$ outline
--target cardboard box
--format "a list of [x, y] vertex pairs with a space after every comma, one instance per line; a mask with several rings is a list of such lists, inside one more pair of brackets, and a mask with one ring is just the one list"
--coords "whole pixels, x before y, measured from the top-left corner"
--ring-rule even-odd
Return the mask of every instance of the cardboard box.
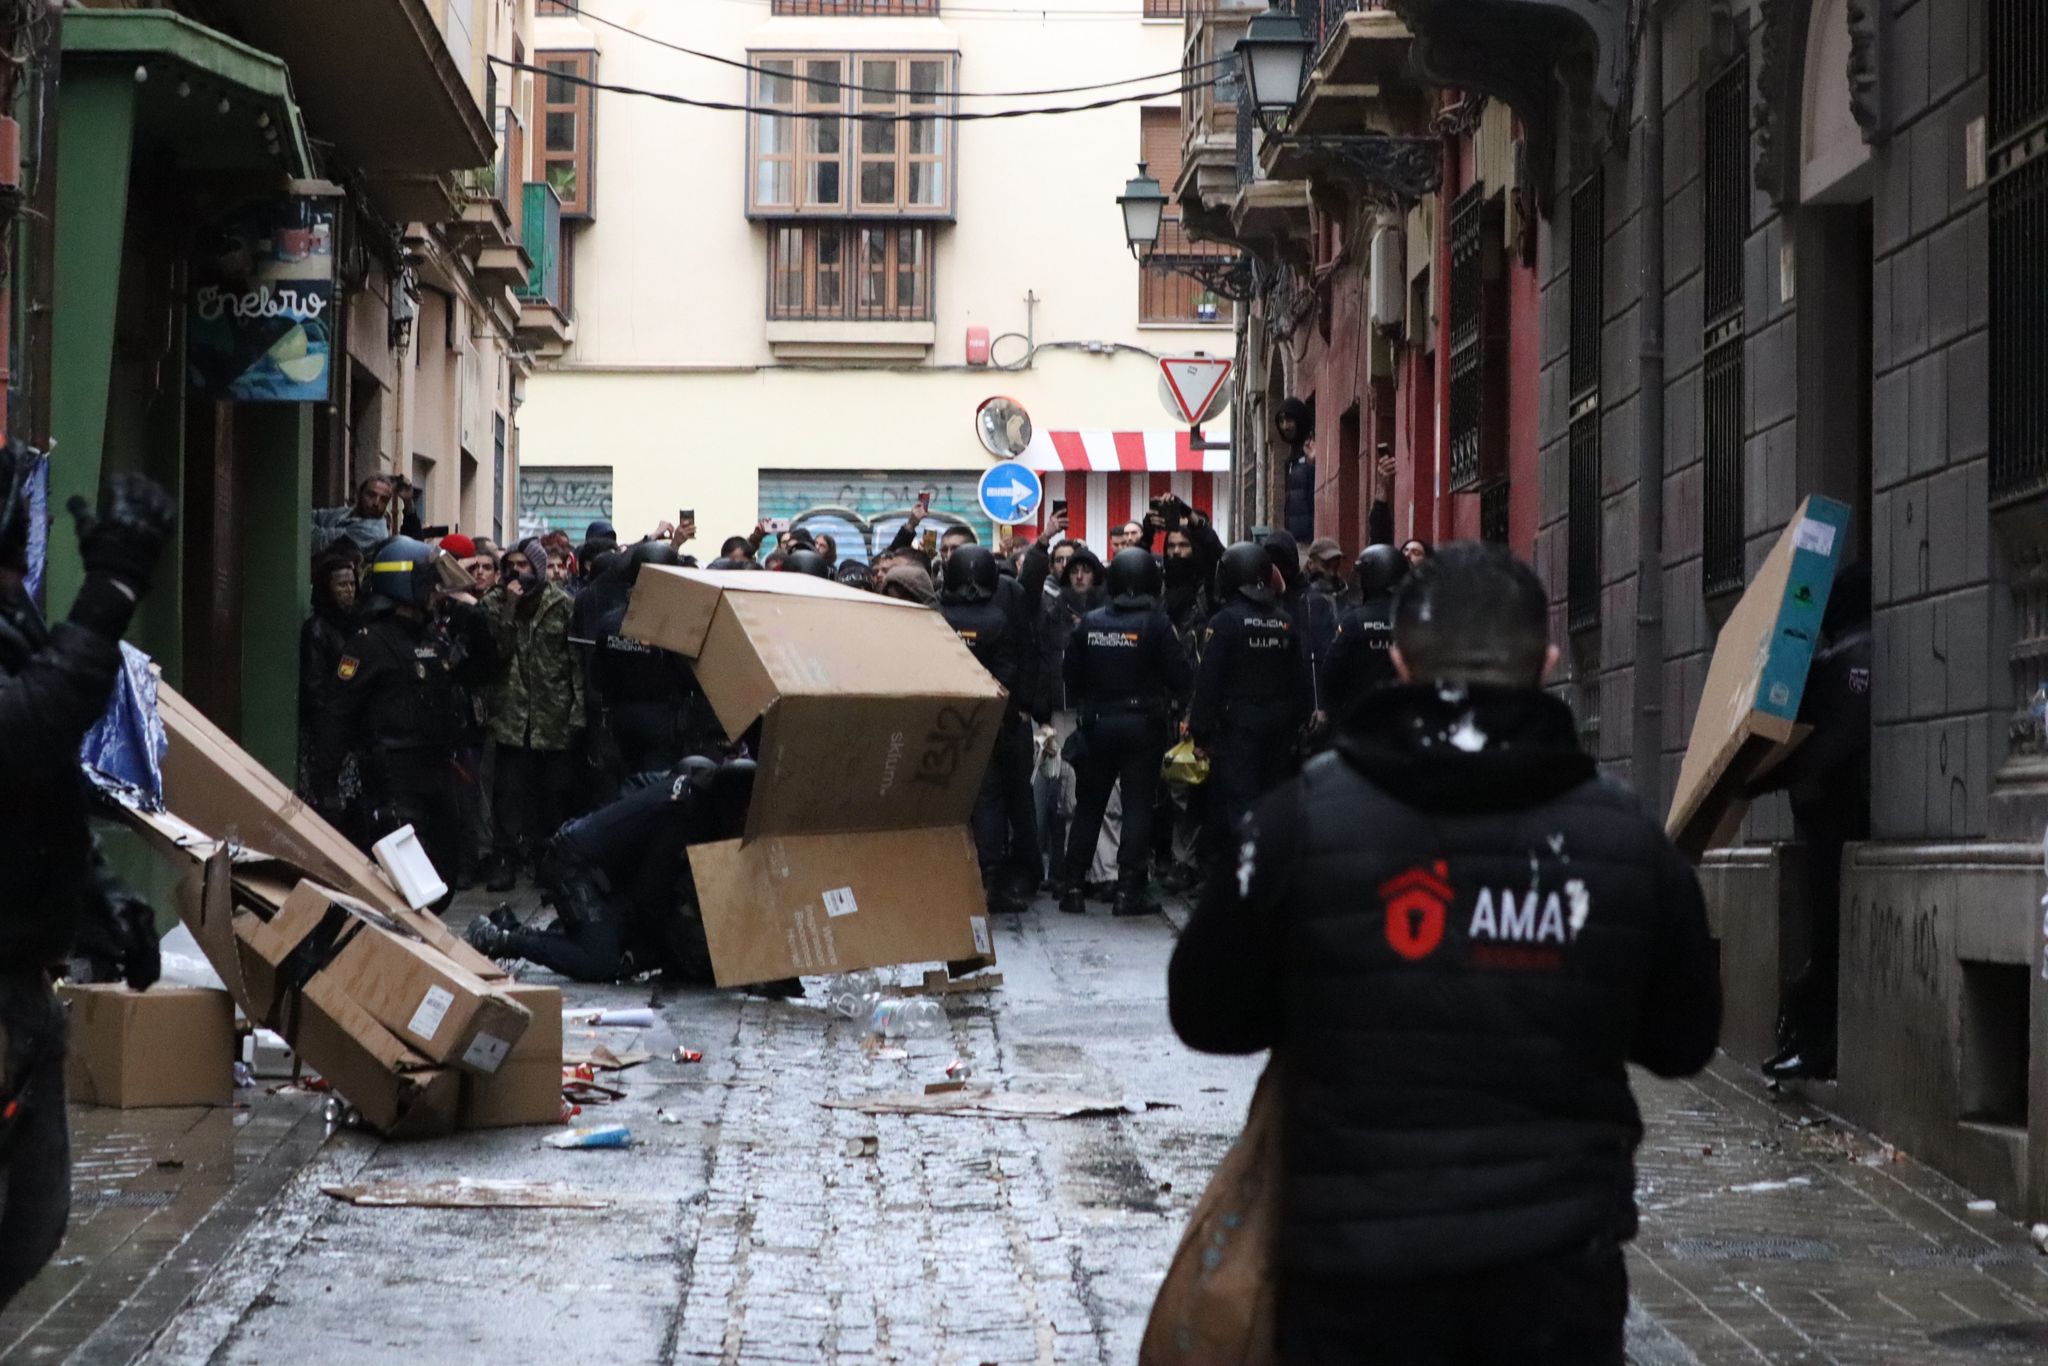
[[[170, 686], [159, 685], [159, 709], [169, 741], [164, 762], [165, 802], [174, 823], [281, 861], [310, 878], [366, 902], [404, 922], [441, 953], [485, 981], [507, 980], [506, 972], [449, 931], [431, 912], [411, 910], [370, 858], [353, 845]], [[150, 825], [148, 813], [129, 813], [139, 825]]]
[[855, 838], [831, 836], [777, 836], [751, 842], [733, 841], [691, 847], [689, 854], [717, 983], [724, 986], [911, 962], [960, 960], [992, 951], [983, 890], [971, 835], [963, 826], [871, 833]]
[[122, 985], [65, 985], [59, 992], [68, 1005], [70, 1042], [66, 1063], [66, 1089], [76, 1103], [124, 1108], [160, 1106], [227, 1105], [233, 1101], [233, 1064], [237, 1056], [230, 993], [211, 989], [160, 986], [138, 993]]
[[460, 1074], [454, 1069], [433, 1066], [378, 1023], [323, 974], [316, 974], [303, 991], [295, 1019], [284, 1033], [298, 1055], [362, 1115], [364, 1122], [390, 1138], [428, 1137], [448, 1133], [454, 1128], [460, 1092]]
[[257, 961], [242, 963], [253, 1018], [275, 1021], [280, 1006], [279, 989], [282, 979], [312, 974], [333, 983], [366, 1013], [430, 1061], [484, 1073], [494, 1072], [532, 1021], [527, 1008], [451, 962], [424, 943], [409, 937], [405, 925], [368, 905], [307, 880], [299, 883], [268, 922], [239, 926], [240, 936]]
[[1667, 819], [1667, 831], [1681, 848], [1695, 855], [1733, 838], [1747, 804], [1741, 790], [1788, 754], [1807, 731], [1796, 722], [1833, 578], [1845, 552], [1850, 512], [1845, 505], [1816, 495], [1804, 501], [1758, 570], [1719, 634]]
[[966, 826], [1005, 708], [1006, 694], [934, 611], [806, 576], [651, 568], [639, 577], [622, 630], [628, 636], [688, 656], [723, 728], [735, 740], [759, 724], [758, 773], [742, 842], [692, 847], [690, 857], [718, 983], [732, 986], [793, 975], [969, 957], [988, 938], [978, 866]]
[[757, 782], [745, 835], [831, 834], [953, 825], [967, 821], [1003, 714], [1005, 693], [935, 611], [806, 576], [652, 568], [638, 578], [622, 631], [630, 637], [687, 655], [722, 725], [734, 740], [762, 721]]
[[564, 1046], [561, 994], [553, 987], [510, 985], [500, 991], [529, 1009], [533, 1021], [494, 1074], [487, 1076], [467, 1074], [462, 1077], [458, 1128], [473, 1129], [560, 1123], [562, 1112], [562, 1061]]

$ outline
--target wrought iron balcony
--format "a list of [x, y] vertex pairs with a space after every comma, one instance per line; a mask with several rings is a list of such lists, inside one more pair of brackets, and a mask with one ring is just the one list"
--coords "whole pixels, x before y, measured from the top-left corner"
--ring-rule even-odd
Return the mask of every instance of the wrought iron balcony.
[[1183, 143], [1180, 174], [1168, 189], [1189, 232], [1198, 239], [1218, 240], [1230, 237], [1230, 209], [1243, 182], [1244, 155], [1239, 148], [1239, 85], [1233, 48], [1252, 17], [1263, 10], [1259, 0], [1190, 0], [1185, 30], [1184, 59], [1186, 70], [1211, 74], [1215, 80], [1184, 93], [1182, 112]]

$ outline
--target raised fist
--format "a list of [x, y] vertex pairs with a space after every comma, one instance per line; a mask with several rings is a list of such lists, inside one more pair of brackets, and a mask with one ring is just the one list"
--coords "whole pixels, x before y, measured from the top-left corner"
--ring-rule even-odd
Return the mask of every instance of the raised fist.
[[103, 489], [96, 514], [81, 496], [72, 496], [67, 505], [76, 525], [81, 557], [87, 573], [105, 573], [123, 582], [138, 595], [147, 591], [155, 563], [176, 525], [175, 506], [170, 496], [156, 482], [141, 474], [121, 473], [110, 478]]

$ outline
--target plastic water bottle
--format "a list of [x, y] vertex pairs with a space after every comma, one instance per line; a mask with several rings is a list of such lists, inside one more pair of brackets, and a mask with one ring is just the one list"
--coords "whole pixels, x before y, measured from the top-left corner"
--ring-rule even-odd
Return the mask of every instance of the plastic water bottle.
[[870, 1036], [888, 1039], [917, 1039], [939, 1037], [947, 1032], [948, 1022], [944, 1008], [929, 996], [878, 1001], [870, 1012], [867, 1032]]
[[833, 1012], [846, 1019], [860, 1019], [871, 1013], [880, 996], [880, 985], [878, 976], [871, 970], [861, 970], [829, 978], [827, 985], [827, 1000]]

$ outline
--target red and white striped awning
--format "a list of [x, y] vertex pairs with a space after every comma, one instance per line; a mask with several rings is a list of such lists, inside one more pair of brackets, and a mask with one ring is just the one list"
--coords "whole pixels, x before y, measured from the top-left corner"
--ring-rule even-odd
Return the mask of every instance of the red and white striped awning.
[[1171, 428], [1124, 431], [1103, 429], [1035, 430], [1031, 443], [1018, 459], [1036, 471], [1163, 473], [1178, 472], [1228, 472], [1231, 467], [1231, 450], [1220, 446], [1220, 438], [1210, 436], [1211, 449], [1193, 450], [1188, 430]]

